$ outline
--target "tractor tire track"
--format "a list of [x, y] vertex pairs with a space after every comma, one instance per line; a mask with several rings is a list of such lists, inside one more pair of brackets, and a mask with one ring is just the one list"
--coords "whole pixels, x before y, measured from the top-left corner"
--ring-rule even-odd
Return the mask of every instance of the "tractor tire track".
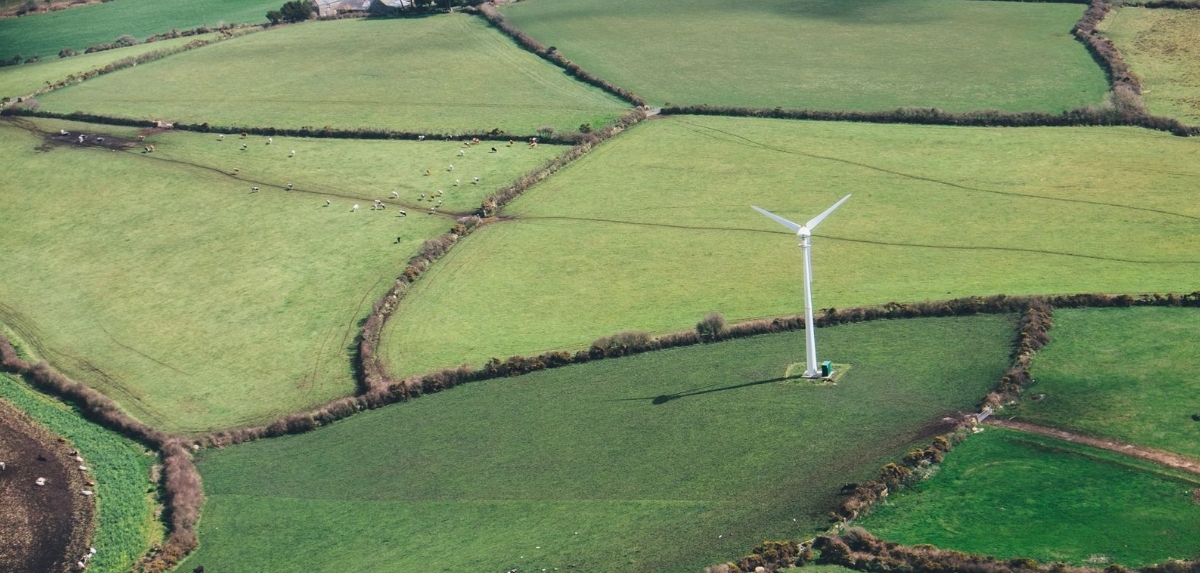
[[1010, 420], [1004, 420], [991, 417], [986, 420], [986, 424], [1008, 429], [1055, 438], [1063, 441], [1080, 444], [1152, 462], [1162, 466], [1200, 476], [1200, 460], [1190, 458], [1166, 451], [1134, 445], [1113, 440], [1082, 435], [1065, 430]]

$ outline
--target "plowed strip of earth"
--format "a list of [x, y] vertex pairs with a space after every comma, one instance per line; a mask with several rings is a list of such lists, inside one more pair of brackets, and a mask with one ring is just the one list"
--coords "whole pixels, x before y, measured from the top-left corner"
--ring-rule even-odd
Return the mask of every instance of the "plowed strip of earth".
[[1059, 429], [1010, 420], [993, 418], [987, 420], [987, 424], [1055, 438], [1062, 440], [1085, 445], [1153, 462], [1163, 466], [1188, 472], [1200, 476], [1200, 461], [1166, 451], [1134, 445], [1113, 440], [1082, 435]]
[[[0, 462], [4, 462], [4, 468], [0, 470], [0, 571], [68, 572], [76, 560], [84, 554], [90, 534], [94, 507], [92, 500], [79, 494], [84, 484], [75, 462], [69, 454], [70, 444], [52, 435], [7, 402], [0, 400]], [[44, 485], [36, 485], [37, 478], [44, 478]]]

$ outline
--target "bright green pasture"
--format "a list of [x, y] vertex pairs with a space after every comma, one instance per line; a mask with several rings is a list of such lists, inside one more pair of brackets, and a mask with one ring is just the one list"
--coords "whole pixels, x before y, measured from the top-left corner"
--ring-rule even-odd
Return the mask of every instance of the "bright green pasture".
[[[425, 169], [455, 160], [463, 176], [479, 174], [485, 185], [446, 186], [447, 209], [477, 205], [488, 188], [510, 180], [562, 149], [550, 146], [457, 156], [458, 145], [447, 142], [404, 142], [276, 138], [271, 146], [261, 137], [250, 138], [244, 152], [236, 135], [219, 142], [216, 134], [163, 133], [148, 139], [158, 150], [152, 154], [61, 146], [37, 148], [42, 139], [9, 123], [0, 123], [0, 171], [5, 174], [0, 202], [0, 232], [6, 247], [0, 270], [0, 321], [15, 330], [33, 349], [69, 375], [111, 396], [136, 417], [164, 429], [187, 432], [255, 423], [351, 393], [354, 338], [373, 301], [386, 290], [424, 239], [445, 232], [455, 223], [450, 214], [427, 215], [431, 202], [418, 202], [417, 192], [447, 185], [449, 174], [423, 175]], [[86, 132], [89, 126], [43, 121], [41, 129]], [[374, 197], [392, 203], [385, 211], [370, 210]], [[392, 188], [403, 193], [399, 206], [387, 196]], [[397, 217], [397, 206], [407, 207], [409, 217]]]
[[1144, 86], [1143, 95], [1147, 109], [1154, 114], [1176, 117], [1189, 124], [1200, 124], [1200, 11], [1192, 10], [1151, 9], [1129, 7], [1115, 10], [1107, 16], [1103, 24], [1103, 30], [1116, 44], [1136, 74], [1141, 77]]
[[279, 0], [188, 0], [184, 1], [146, 0], [120, 0], [17, 18], [0, 19], [0, 58], [10, 58], [13, 54], [53, 56], [67, 46], [81, 51], [90, 46], [112, 42], [121, 35], [132, 35], [140, 41], [151, 35], [167, 32], [173, 29], [188, 29], [204, 25], [217, 25], [223, 23], [253, 23], [266, 22], [265, 12], [279, 7], [283, 2]]
[[1172, 558], [1190, 559], [1200, 555], [1200, 504], [1193, 500], [1193, 491], [1200, 483], [1195, 476], [1171, 474], [1151, 465], [1115, 454], [1038, 436], [989, 427], [983, 434], [973, 436], [948, 455], [939, 472], [910, 491], [891, 496], [871, 514], [855, 523], [886, 540], [909, 544], [929, 543], [940, 547], [1007, 558], [1016, 557], [1102, 566], [1111, 561], [1134, 568]]
[[128, 57], [135, 57], [148, 52], [178, 47], [191, 41], [210, 38], [210, 34], [164, 40], [156, 42], [61, 59], [56, 57], [48, 58], [38, 63], [0, 68], [0, 95], [11, 97], [28, 95], [44, 87], [47, 82], [54, 82], [64, 79], [73, 74], [78, 74], [101, 68], [110, 63]]
[[151, 543], [161, 541], [162, 526], [155, 518], [155, 502], [149, 493], [157, 486], [151, 481], [151, 467], [158, 459], [138, 444], [84, 420], [79, 412], [63, 403], [40, 394], [7, 374], [0, 374], [0, 398], [13, 404], [52, 432], [67, 439], [82, 455], [96, 484], [95, 532], [91, 544], [99, 550], [89, 566], [89, 571], [108, 573], [121, 573], [129, 570], [134, 562], [147, 551]]
[[584, 123], [600, 126], [619, 116], [628, 105], [597, 89], [571, 79], [559, 69], [520, 48], [479, 19], [460, 14], [413, 19], [371, 20], [356, 19], [295, 25], [242, 37], [67, 88], [43, 98], [44, 109], [68, 112], [82, 110], [122, 116], [162, 118], [199, 123], [292, 127], [329, 125], [342, 128], [390, 128], [435, 133], [500, 130], [529, 134], [542, 125], [574, 130]]
[[503, 10], [512, 22], [546, 45], [553, 45], [583, 67], [656, 103], [851, 110], [874, 110], [910, 106], [935, 107], [953, 111], [986, 109], [1057, 111], [1100, 102], [1107, 88], [1103, 73], [1069, 31], [1085, 9], [1080, 5], [924, 0], [688, 0], [652, 3], [642, 0], [533, 0], [507, 5]]
[[391, 321], [383, 347], [394, 372], [408, 374], [460, 363], [482, 364], [487, 358], [586, 346], [597, 337], [632, 328], [660, 332], [689, 328], [708, 312], [719, 311], [732, 320], [802, 312], [801, 259], [795, 236], [749, 208], [753, 203], [797, 221], [808, 220], [849, 192], [854, 197], [818, 228], [814, 242], [814, 296], [816, 308], [942, 299], [972, 295], [1091, 292], [1192, 291], [1200, 285], [1200, 204], [1193, 199], [1200, 172], [1200, 141], [1130, 128], [994, 129], [676, 117], [648, 122], [606, 144], [525, 195], [504, 212], [511, 219], [486, 227], [466, 240], [419, 282]]
[[202, 452], [197, 463], [207, 486], [200, 549], [182, 567], [227, 571], [485, 571], [558, 569], [585, 572], [694, 572], [710, 564], [739, 558], [763, 540], [805, 538], [825, 528], [840, 485], [873, 476], [880, 466], [930, 438], [931, 426], [950, 412], [973, 407], [1003, 370], [1013, 334], [1011, 317], [981, 316], [966, 318], [871, 322], [822, 330], [822, 356], [854, 366], [833, 387], [780, 379], [803, 345], [799, 332], [652, 353], [472, 384], [356, 416], [311, 433]]
[[1037, 382], [1029, 392], [1046, 396], [1037, 402], [1027, 398], [1021, 403], [1018, 420], [1064, 428], [1166, 450], [1200, 459], [1200, 423], [1190, 417], [1200, 412], [1200, 352], [1196, 351], [1200, 334], [1200, 309], [1180, 308], [1133, 308], [1117, 309], [1055, 310], [1051, 343], [1036, 355], [1031, 370]]

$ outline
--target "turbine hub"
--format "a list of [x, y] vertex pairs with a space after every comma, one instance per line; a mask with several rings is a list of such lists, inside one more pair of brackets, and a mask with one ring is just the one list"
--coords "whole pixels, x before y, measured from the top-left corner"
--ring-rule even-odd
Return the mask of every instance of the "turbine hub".
[[806, 227], [801, 227], [797, 233], [797, 236], [802, 237], [809, 237], [812, 235], [811, 234], [810, 230]]

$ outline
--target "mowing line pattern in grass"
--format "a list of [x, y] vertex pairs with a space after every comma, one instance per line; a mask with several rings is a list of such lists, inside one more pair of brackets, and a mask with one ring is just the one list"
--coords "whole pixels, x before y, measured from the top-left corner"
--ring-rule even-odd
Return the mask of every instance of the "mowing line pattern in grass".
[[906, 106], [937, 107], [954, 112], [983, 109], [1059, 111], [1100, 102], [1106, 90], [1105, 76], [1069, 32], [1084, 8], [1073, 4], [903, 0], [760, 0], [733, 3], [716, 0], [689, 0], [667, 3], [630, 0], [537, 0], [506, 5], [502, 10], [511, 22], [544, 44], [553, 45], [579, 65], [658, 104], [662, 103], [851, 110], [881, 110]]
[[471, 384], [405, 404], [369, 411], [311, 433], [201, 451], [198, 460], [208, 499], [200, 531], [204, 544], [183, 566], [244, 570], [304, 568], [311, 571], [484, 570], [559, 568], [586, 571], [693, 571], [715, 562], [733, 559], [763, 539], [800, 537], [824, 529], [841, 483], [875, 476], [880, 466], [930, 438], [930, 427], [948, 413], [972, 407], [1005, 368], [1013, 323], [1008, 315], [870, 322], [822, 330], [822, 345], [830, 359], [855, 365], [834, 387], [780, 380], [802, 347], [802, 333], [788, 333], [664, 351]]
[[[413, 19], [350, 19], [331, 22], [314, 22], [274, 29], [142, 66], [64, 89], [42, 98], [43, 110], [65, 112], [80, 110], [118, 116], [164, 118], [191, 123], [284, 127], [388, 128], [430, 133], [503, 131], [529, 134], [545, 124], [559, 130], [576, 130], [584, 122], [598, 128], [614, 120], [630, 107], [613, 96], [565, 76], [560, 69], [521, 49], [480, 19], [458, 13]], [[137, 92], [130, 92], [128, 85], [139, 85]]]

